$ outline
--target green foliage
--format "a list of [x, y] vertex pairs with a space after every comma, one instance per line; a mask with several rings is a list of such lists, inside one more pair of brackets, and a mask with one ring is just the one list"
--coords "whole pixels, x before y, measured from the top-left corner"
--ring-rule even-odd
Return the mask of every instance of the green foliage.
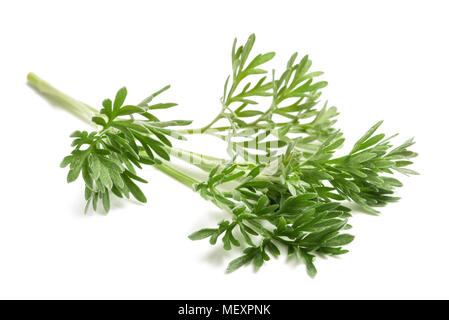
[[[302, 163], [298, 163], [292, 167], [292, 171], [299, 176], [300, 180], [312, 185], [318, 185], [320, 193], [323, 198], [335, 198], [335, 191], [342, 198], [356, 203], [367, 212], [375, 215], [379, 212], [372, 207], [379, 207], [398, 200], [394, 195], [395, 188], [403, 186], [400, 181], [391, 176], [395, 171], [405, 174], [417, 174], [416, 172], [405, 167], [412, 164], [411, 159], [418, 155], [407, 149], [415, 143], [412, 138], [396, 148], [392, 149], [391, 137], [386, 139], [384, 134], [374, 134], [382, 122], [378, 122], [360, 139], [355, 143], [351, 152], [347, 155], [339, 158], [329, 159], [333, 154], [336, 148], [343, 142], [340, 134], [336, 134], [322, 144], [319, 150]], [[326, 180], [333, 188], [326, 187], [324, 183]], [[319, 171], [326, 174], [320, 176]]]
[[[148, 183], [136, 174], [136, 167], [142, 169], [142, 164], [149, 165], [162, 163], [160, 159], [170, 160], [167, 148], [172, 146], [169, 137], [183, 139], [185, 137], [166, 127], [176, 125], [185, 125], [191, 123], [187, 121], [172, 121], [168, 123], [161, 122], [148, 110], [167, 108], [176, 105], [172, 103], [161, 103], [149, 105], [153, 98], [169, 88], [168, 86], [148, 97], [138, 105], [123, 105], [127, 95], [127, 88], [121, 88], [117, 93], [113, 102], [109, 99], [105, 99], [100, 113], [92, 117], [92, 121], [102, 129], [90, 133], [77, 131], [72, 134], [74, 149], [69, 156], [65, 157], [61, 165], [63, 167], [70, 165], [67, 181], [71, 182], [76, 180], [81, 172], [85, 183], [86, 211], [91, 203], [95, 211], [100, 200], [106, 213], [110, 208], [110, 191], [116, 196], [129, 198], [131, 194], [135, 199], [143, 203], [147, 201], [146, 196], [135, 182]], [[143, 120], [136, 120], [137, 115]]]
[[[199, 130], [203, 133], [211, 133], [219, 136], [230, 143], [228, 150], [231, 155], [237, 155], [245, 160], [256, 157], [259, 153], [244, 145], [237, 145], [242, 139], [250, 145], [261, 136], [265, 137], [274, 136], [276, 141], [284, 140], [283, 145], [287, 142], [294, 142], [294, 148], [301, 150], [314, 150], [336, 130], [331, 127], [337, 121], [333, 118], [338, 114], [335, 107], [328, 108], [326, 103], [321, 109], [317, 109], [322, 88], [327, 87], [327, 82], [315, 80], [324, 73], [310, 70], [312, 63], [307, 55], [298, 61], [298, 54], [294, 53], [288, 61], [285, 69], [278, 78], [273, 70], [271, 77], [267, 77], [265, 66], [274, 56], [274, 52], [259, 54], [250, 59], [256, 36], [251, 35], [245, 44], [238, 47], [235, 39], [232, 51], [232, 75], [227, 78], [221, 100], [222, 104], [222, 110], [210, 124]], [[255, 148], [265, 152], [265, 157], [258, 157], [258, 162], [270, 162], [277, 153], [277, 149], [282, 142]], [[219, 119], [227, 119], [229, 127], [212, 127]], [[290, 133], [296, 135], [294, 139], [289, 137]]]
[[[74, 181], [81, 175], [85, 183], [86, 211], [91, 203], [95, 211], [100, 201], [106, 212], [110, 210], [110, 192], [119, 197], [133, 197], [143, 203], [147, 199], [136, 182], [147, 183], [135, 171], [144, 164], [151, 165], [194, 189], [204, 198], [226, 211], [229, 215], [215, 226], [199, 230], [188, 236], [192, 240], [207, 239], [213, 245], [220, 244], [224, 250], [239, 250], [242, 254], [228, 264], [227, 272], [232, 272], [243, 266], [252, 263], [257, 269], [270, 259], [285, 255], [302, 260], [310, 277], [316, 276], [315, 257], [320, 256], [332, 256], [348, 253], [346, 246], [355, 239], [349, 232], [351, 212], [347, 203], [354, 203], [365, 212], [377, 214], [376, 208], [398, 200], [395, 190], [403, 185], [393, 174], [413, 175], [418, 173], [408, 168], [417, 154], [409, 149], [415, 142], [411, 139], [396, 147], [391, 142], [393, 137], [386, 138], [378, 130], [382, 122], [378, 122], [363, 135], [344, 156], [337, 156], [335, 152], [346, 143], [342, 132], [335, 128], [337, 109], [324, 104], [318, 108], [321, 91], [328, 82], [315, 80], [323, 73], [311, 70], [312, 63], [307, 55], [298, 60], [298, 53], [293, 54], [279, 75], [274, 71], [267, 77], [267, 65], [275, 56], [274, 52], [252, 54], [256, 36], [251, 35], [244, 45], [233, 44], [231, 58], [232, 73], [226, 80], [221, 101], [221, 110], [211, 123], [200, 129], [182, 130], [174, 127], [189, 125], [190, 121], [179, 120], [161, 121], [151, 112], [174, 107], [176, 103], [153, 103], [153, 99], [170, 87], [164, 87], [136, 105], [124, 105], [127, 93], [125, 87], [118, 91], [114, 100], [103, 100], [103, 108], [91, 118], [100, 130], [88, 133], [77, 131], [72, 135], [74, 151], [62, 161], [61, 167], [69, 166], [68, 182]], [[209, 174], [207, 179], [199, 181], [167, 164], [172, 144], [170, 138], [185, 140], [183, 134], [210, 134], [226, 141], [231, 160], [225, 160], [180, 149], [175, 153], [191, 159], [200, 159], [202, 164], [195, 164]], [[57, 96], [63, 94], [33, 75], [31, 79], [40, 90]], [[73, 101], [72, 111], [86, 114], [96, 110], [65, 95], [65, 101]], [[228, 125], [220, 127], [214, 125], [220, 120], [225, 120]]]
[[[280, 247], [289, 255], [295, 254], [305, 260], [308, 265], [314, 269], [312, 259], [316, 254], [331, 255], [336, 255], [348, 252], [341, 247], [351, 242], [353, 237], [343, 232], [350, 227], [347, 222], [350, 216], [348, 208], [337, 202], [322, 199], [318, 193], [311, 188], [308, 192], [293, 195], [285, 183], [273, 176], [265, 176], [264, 171], [264, 166], [260, 165], [242, 169], [233, 163], [217, 167], [211, 171], [208, 181], [196, 185], [195, 189], [204, 197], [232, 214], [232, 218], [220, 222], [216, 228], [203, 229], [190, 235], [190, 239], [197, 240], [208, 238], [211, 244], [217, 244], [217, 239], [221, 237], [223, 248], [229, 250], [234, 247], [248, 247], [243, 251], [244, 255], [231, 262], [226, 271], [231, 272], [242, 266], [251, 262], [257, 267], [262, 266], [264, 262], [277, 257], [281, 254]], [[229, 191], [224, 191], [226, 183], [239, 182]], [[238, 238], [244, 239], [244, 244], [237, 240]]]
[[[404, 167], [410, 165], [415, 153], [407, 149], [414, 143], [410, 139], [400, 146], [393, 149], [389, 139], [384, 139], [384, 134], [374, 134], [382, 122], [379, 122], [354, 144], [352, 151], [346, 156], [335, 158], [334, 153], [344, 142], [341, 132], [336, 132], [320, 145], [319, 149], [306, 157], [299, 151], [293, 150], [280, 156], [279, 168], [275, 173], [267, 172], [266, 165], [255, 163], [237, 164], [233, 162], [218, 166], [211, 170], [208, 181], [197, 184], [195, 188], [201, 195], [232, 214], [232, 218], [219, 223], [218, 227], [203, 229], [191, 235], [189, 239], [196, 240], [209, 238], [211, 244], [216, 244], [218, 238], [222, 236], [223, 248], [228, 251], [233, 247], [242, 247], [237, 238], [245, 239], [243, 255], [230, 263], [226, 271], [231, 272], [242, 266], [251, 262], [258, 268], [271, 258], [279, 256], [281, 252], [278, 248], [283, 248], [287, 255], [294, 254], [303, 260], [310, 275], [314, 277], [316, 270], [313, 261], [316, 255], [340, 255], [349, 251], [342, 248], [355, 238], [344, 231], [350, 228], [348, 220], [351, 216], [349, 208], [343, 205], [343, 201], [348, 200], [356, 203], [367, 213], [378, 213], [373, 207], [383, 206], [390, 202], [397, 201], [398, 197], [393, 196], [395, 188], [402, 186], [401, 182], [391, 176], [395, 171], [410, 174], [417, 174], [409, 169], [404, 172]], [[232, 189], [228, 184], [233, 182]]]

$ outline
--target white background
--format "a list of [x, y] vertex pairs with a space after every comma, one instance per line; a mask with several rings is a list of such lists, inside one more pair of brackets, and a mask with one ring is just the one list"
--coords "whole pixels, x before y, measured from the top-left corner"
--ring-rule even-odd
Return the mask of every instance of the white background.
[[[447, 1], [79, 1], [2, 1], [0, 5], [0, 95], [1, 99], [0, 254], [0, 298], [242, 298], [293, 299], [330, 298], [448, 298], [449, 279], [448, 236], [447, 144], [449, 49], [447, 38], [449, 26]], [[306, 274], [304, 266], [286, 261], [284, 256], [267, 264], [256, 273], [250, 266], [229, 275], [224, 273], [227, 262], [240, 254], [236, 251], [227, 252], [209, 245], [207, 241], [191, 242], [186, 236], [201, 227], [212, 226], [224, 216], [219, 210], [182, 185], [151, 168], [146, 168], [141, 174], [150, 181], [143, 189], [150, 201], [145, 205], [117, 200], [109, 215], [96, 214], [83, 215], [82, 181], [66, 184], [66, 171], [57, 166], [70, 150], [69, 134], [77, 129], [88, 129], [87, 125], [44, 100], [26, 85], [26, 72], [33, 71], [64, 91], [96, 107], [124, 84], [128, 87], [130, 102], [136, 102], [169, 82], [173, 86], [164, 99], [178, 102], [181, 106], [160, 114], [163, 119], [194, 119], [197, 127], [204, 124], [218, 112], [223, 83], [230, 70], [230, 50], [234, 36], [244, 41], [252, 31], [258, 34], [254, 50], [259, 52], [276, 51], [277, 56], [271, 67], [282, 67], [293, 52], [310, 55], [314, 62], [313, 70], [325, 70], [324, 79], [330, 82], [323, 96], [340, 110], [338, 127], [342, 128], [350, 145], [376, 120], [384, 119], [383, 132], [400, 134], [398, 143], [414, 135], [418, 144], [413, 148], [420, 154], [414, 167], [421, 176], [400, 178], [406, 186], [400, 190], [401, 201], [382, 209], [379, 218], [357, 213], [351, 222], [356, 239], [349, 247], [351, 252], [337, 259], [317, 259], [318, 276], [311, 280]], [[213, 153], [224, 146], [214, 139], [193, 138], [192, 147]]]

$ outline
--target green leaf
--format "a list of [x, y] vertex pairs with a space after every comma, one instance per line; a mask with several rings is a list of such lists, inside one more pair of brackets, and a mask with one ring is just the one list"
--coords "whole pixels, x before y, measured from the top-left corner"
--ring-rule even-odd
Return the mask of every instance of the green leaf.
[[110, 203], [109, 192], [105, 192], [102, 197], [102, 201], [105, 212], [108, 213], [110, 209]]
[[86, 215], [88, 211], [90, 204], [92, 200], [92, 198], [88, 198], [90, 199], [87, 199], [84, 209], [84, 214]]
[[329, 151], [334, 150], [338, 148], [343, 144], [345, 140], [344, 138], [341, 138], [337, 140], [322, 150], [328, 152]]
[[124, 173], [125, 175], [134, 180], [144, 183], [148, 183], [148, 181], [140, 177], [133, 173], [128, 170], [125, 170]]
[[155, 135], [156, 135], [161, 142], [166, 145], [170, 147], [172, 147], [172, 145], [171, 143], [163, 133], [159, 130], [152, 128], [148, 129]]
[[390, 177], [381, 177], [382, 180], [389, 185], [396, 187], [402, 187], [403, 185], [400, 181], [394, 178]]
[[266, 243], [266, 246], [267, 248], [273, 256], [279, 256], [280, 254], [280, 252], [278, 248], [270, 241]]
[[92, 202], [92, 206], [94, 211], [98, 210], [97, 209], [98, 196], [98, 192], [95, 192], [93, 195]]
[[243, 67], [245, 63], [254, 44], [255, 40], [255, 34], [251, 34], [248, 39], [246, 43], [242, 49], [240, 59], [240, 69], [243, 69]]
[[113, 112], [116, 114], [118, 114], [119, 109], [123, 104], [127, 95], [127, 91], [126, 87], [121, 87], [123, 88], [119, 89], [116, 95], [113, 105]]
[[90, 199], [91, 199], [92, 195], [92, 190], [87, 186], [85, 186], [85, 199], [86, 201]]
[[326, 241], [325, 245], [331, 247], [336, 247], [346, 245], [350, 243], [354, 240], [354, 236], [349, 234], [341, 234], [327, 241]]
[[155, 153], [165, 160], [170, 161], [170, 158], [168, 154], [156, 140], [152, 140], [151, 138], [148, 138], [148, 144], [151, 148], [151, 149], [155, 151]]
[[239, 185], [239, 188], [266, 188], [270, 186], [271, 184], [271, 182], [269, 181], [257, 180], [253, 180]]
[[82, 169], [82, 175], [85, 182], [86, 186], [92, 190], [93, 188], [93, 180], [90, 173], [88, 166], [88, 162], [85, 161], [83, 164]]
[[354, 162], [358, 163], [362, 163], [370, 160], [374, 158], [376, 158], [377, 155], [374, 153], [367, 153], [365, 152], [354, 156], [352, 156], [351, 160]]
[[109, 171], [106, 166], [100, 165], [100, 175], [99, 177], [103, 185], [109, 190], [112, 188], [113, 184], [112, 180], [110, 176]]
[[255, 57], [249, 64], [247, 68], [254, 68], [269, 61], [275, 56], [275, 52], [271, 52], [264, 54], [260, 54]]
[[119, 116], [130, 115], [136, 113], [142, 113], [146, 111], [142, 108], [137, 106], [132, 105], [128, 105], [123, 107], [119, 110], [119, 111], [117, 115]]
[[239, 227], [240, 231], [244, 238], [247, 243], [251, 246], [255, 246], [248, 233], [246, 229], [247, 228], [243, 223], [239, 223]]
[[112, 101], [110, 99], [106, 99], [104, 100], [103, 100], [102, 104], [104, 108], [104, 109], [101, 110], [103, 114], [107, 115], [110, 119], [112, 111]]
[[129, 178], [125, 175], [122, 176], [122, 177], [126, 185], [131, 193], [135, 198], [137, 200], [143, 203], [146, 203], [147, 201], [146, 197], [145, 196], [138, 186]]
[[411, 169], [405, 168], [393, 168], [397, 171], [406, 175], [419, 175], [419, 173]]
[[227, 273], [231, 273], [243, 266], [249, 263], [253, 258], [253, 256], [251, 255], [246, 254], [244, 255], [239, 257], [233, 260], [229, 263], [227, 268], [226, 271]]
[[159, 109], [165, 109], [173, 107], [179, 105], [176, 103], [160, 103], [149, 106], [148, 108], [152, 110]]
[[307, 272], [309, 275], [312, 278], [316, 276], [317, 272], [315, 265], [313, 264], [314, 256], [308, 253], [304, 249], [300, 248], [299, 247], [298, 254], [299, 256], [304, 259], [304, 261], [306, 265]]
[[350, 154], [354, 153], [360, 150], [361, 150], [361, 146], [366, 142], [379, 127], [383, 122], [384, 121], [379, 121], [366, 132], [354, 145], [354, 146]]
[[106, 126], [106, 122], [103, 117], [98, 116], [94, 116], [93, 118], [92, 116], [92, 121], [97, 124], [104, 127]]
[[93, 180], [95, 180], [99, 179], [101, 170], [101, 163], [99, 159], [97, 157], [93, 156], [92, 155], [90, 165], [91, 163], [92, 176]]
[[308, 90], [311, 91], [315, 91], [325, 87], [328, 85], [328, 82], [324, 81], [319, 81], [321, 82], [314, 83], [313, 85], [309, 86]]
[[75, 181], [78, 177], [81, 171], [83, 165], [84, 159], [85, 159], [87, 155], [87, 151], [83, 151], [81, 154], [77, 155], [73, 154], [71, 165], [67, 178], [67, 182], [69, 183]]
[[240, 246], [240, 243], [234, 236], [231, 229], [228, 229], [227, 233], [229, 233], [229, 239], [232, 244], [237, 247]]
[[226, 250], [231, 250], [232, 246], [231, 248], [231, 243], [229, 233], [229, 231], [227, 231], [222, 239], [223, 244], [223, 248]]
[[263, 114], [263, 112], [255, 110], [247, 110], [243, 111], [237, 112], [235, 113], [240, 117], [251, 117]]
[[71, 163], [72, 157], [71, 155], [65, 157], [64, 158], [61, 163], [60, 166], [62, 168], [64, 168]]
[[195, 232], [189, 235], [188, 238], [191, 240], [199, 240], [207, 238], [211, 236], [218, 231], [217, 230], [217, 229], [206, 228]]
[[379, 134], [373, 137], [372, 137], [363, 143], [359, 146], [359, 150], [363, 150], [372, 146], [373, 145], [374, 145], [380, 141], [385, 137], [385, 134]]
[[223, 183], [238, 179], [238, 178], [243, 176], [244, 174], [245, 176], [245, 171], [240, 171], [232, 175], [226, 177], [221, 180], [220, 182]]
[[76, 169], [71, 169], [68, 174], [67, 178], [67, 182], [69, 183], [75, 181], [78, 177], [80, 173], [81, 169], [82, 168], [74, 168]]
[[121, 191], [115, 186], [113, 186], [113, 188], [111, 190], [117, 197], [122, 198], [123, 196]]
[[159, 95], [167, 90], [172, 86], [169, 85], [167, 85], [165, 86], [161, 89], [157, 91], [150, 96], [155, 97]]
[[[162, 144], [158, 141], [146, 136], [136, 133], [134, 133], [135, 138], [140, 141], [143, 146], [147, 145], [149, 147], [157, 154], [162, 158], [168, 161], [170, 160], [170, 158], [168, 154], [162, 146]], [[150, 158], [152, 157], [149, 154]]]
[[259, 268], [263, 265], [264, 261], [264, 258], [262, 252], [257, 253], [254, 257], [254, 261], [253, 259], [254, 266], [257, 268]]
[[316, 201], [309, 201], [309, 199], [314, 199], [318, 195], [310, 193], [308, 194], [302, 194], [295, 196], [290, 197], [284, 201], [281, 205], [279, 212], [280, 213], [294, 213], [303, 208], [308, 207], [316, 203], [314, 202]]
[[[110, 170], [110, 176], [112, 180], [113, 184], [114, 185], [121, 189], [122, 188], [124, 187], [124, 182], [119, 173], [113, 170]], [[114, 187], [110, 189], [112, 190]]]
[[129, 140], [127, 140], [123, 138], [116, 134], [111, 134], [107, 133], [107, 135], [110, 139], [112, 141], [116, 143], [120, 146], [120, 148], [129, 153], [129, 155], [135, 158], [135, 159], [139, 159], [140, 158], [138, 154], [132, 146], [130, 145]]
[[82, 132], [78, 130], [74, 132], [69, 136], [73, 138], [78, 137], [82, 137], [86, 135], [88, 133], [84, 131]]

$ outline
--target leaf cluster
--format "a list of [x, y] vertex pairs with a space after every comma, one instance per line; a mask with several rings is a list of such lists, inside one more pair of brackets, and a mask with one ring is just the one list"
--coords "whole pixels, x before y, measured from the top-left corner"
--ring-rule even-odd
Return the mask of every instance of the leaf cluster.
[[[92, 122], [98, 125], [101, 129], [90, 133], [77, 131], [72, 134], [74, 149], [69, 156], [65, 157], [61, 165], [63, 167], [70, 165], [67, 181], [72, 183], [81, 174], [85, 183], [86, 211], [92, 203], [93, 210], [97, 210], [97, 204], [100, 200], [106, 213], [110, 208], [110, 192], [119, 197], [129, 198], [131, 194], [139, 202], [147, 202], [146, 196], [135, 182], [146, 183], [148, 182], [137, 175], [136, 168], [142, 169], [142, 165], [151, 165], [161, 163], [161, 159], [170, 160], [169, 154], [166, 148], [172, 146], [169, 137], [184, 139], [184, 137], [173, 130], [167, 128], [168, 126], [185, 125], [191, 123], [187, 121], [178, 121], [162, 122], [150, 112], [151, 110], [168, 108], [177, 105], [173, 103], [161, 103], [150, 105], [152, 99], [170, 87], [166, 86], [137, 105], [124, 105], [127, 94], [126, 88], [121, 88], [117, 93], [113, 102], [109, 99], [104, 100], [99, 114], [92, 117]], [[144, 120], [139, 120], [137, 116]]]
[[[260, 267], [264, 262], [277, 257], [281, 254], [281, 249], [289, 255], [295, 255], [304, 260], [309, 274], [313, 276], [317, 272], [313, 262], [315, 255], [338, 255], [348, 252], [341, 247], [351, 242], [354, 237], [343, 232], [350, 228], [346, 220], [350, 217], [349, 209], [339, 203], [320, 199], [318, 192], [310, 192], [293, 195], [287, 186], [279, 180], [263, 175], [263, 165], [253, 166], [243, 170], [233, 163], [213, 169], [210, 173], [208, 181], [197, 185], [196, 190], [205, 198], [213, 202], [231, 213], [232, 218], [220, 222], [216, 228], [206, 228], [192, 234], [188, 237], [193, 240], [208, 238], [211, 244], [215, 244], [220, 236], [224, 249], [229, 250], [233, 247], [246, 247], [243, 251], [243, 255], [230, 263], [226, 271], [231, 272], [244, 265], [253, 262], [256, 267]], [[232, 192], [224, 191], [220, 189], [230, 182], [237, 182]]]
[[[223, 118], [227, 119], [229, 126], [220, 137], [232, 144], [229, 149], [236, 151], [236, 155], [249, 154], [254, 154], [253, 150], [242, 151], [245, 147], [235, 148], [236, 141], [242, 138], [248, 141], [255, 140], [258, 135], [268, 136], [270, 134], [286, 141], [291, 141], [289, 134], [295, 135], [295, 148], [310, 150], [316, 150], [318, 144], [326, 140], [335, 130], [332, 126], [335, 122], [335, 118], [338, 114], [335, 107], [328, 108], [326, 104], [321, 109], [317, 109], [322, 88], [327, 86], [327, 81], [316, 81], [316, 79], [324, 73], [317, 71], [310, 71], [312, 63], [307, 55], [298, 61], [298, 54], [294, 53], [288, 61], [285, 69], [278, 78], [273, 70], [271, 79], [266, 76], [265, 65], [275, 56], [274, 52], [259, 54], [250, 59], [255, 39], [254, 33], [248, 39], [246, 43], [237, 48], [237, 40], [234, 41], [232, 52], [232, 76], [228, 77], [225, 83], [222, 101], [222, 110], [212, 124]], [[205, 132], [213, 132], [224, 128], [211, 128], [206, 125]], [[267, 150], [271, 157], [275, 154]], [[253, 85], [252, 78], [256, 78]]]
[[229, 250], [233, 247], [243, 247], [243, 255], [231, 262], [227, 270], [231, 272], [244, 265], [252, 262], [256, 267], [260, 267], [264, 262], [280, 255], [282, 249], [288, 255], [295, 255], [303, 260], [310, 275], [314, 276], [316, 272], [314, 258], [318, 255], [338, 255], [349, 252], [342, 247], [348, 244], [355, 238], [345, 232], [349, 227], [350, 209], [342, 203], [347, 200], [354, 202], [369, 213], [378, 213], [374, 208], [399, 199], [393, 195], [396, 188], [402, 186], [401, 182], [391, 176], [396, 171], [407, 174], [417, 174], [412, 170], [405, 168], [417, 154], [407, 149], [414, 143], [410, 139], [395, 149], [390, 142], [392, 137], [385, 139], [385, 134], [374, 134], [382, 122], [379, 122], [357, 141], [349, 154], [342, 157], [334, 157], [334, 152], [343, 145], [344, 139], [340, 132], [336, 132], [323, 143], [316, 152], [306, 155], [291, 147], [279, 157], [279, 168], [275, 173], [267, 172], [266, 165], [257, 163], [254, 158], [252, 163], [238, 164], [234, 162], [216, 167], [210, 172], [208, 180], [195, 186], [197, 191], [205, 198], [231, 213], [231, 219], [224, 220], [215, 228], [202, 229], [190, 235], [190, 240], [208, 239], [214, 245], [221, 236], [224, 250]]
[[[374, 134], [382, 122], [380, 121], [372, 127], [356, 142], [348, 155], [332, 159], [334, 152], [345, 143], [341, 133], [336, 133], [321, 145], [318, 151], [304, 161], [296, 163], [291, 169], [305, 185], [316, 185], [323, 198], [330, 198], [336, 200], [348, 200], [356, 203], [367, 212], [374, 214], [379, 212], [372, 207], [378, 207], [385, 206], [388, 202], [396, 202], [399, 198], [394, 195], [395, 188], [403, 186], [401, 182], [392, 176], [396, 172], [408, 175], [418, 173], [406, 167], [412, 164], [410, 160], [418, 155], [407, 148], [414, 144], [413, 138], [394, 148], [391, 142], [392, 137], [386, 138], [384, 133]], [[331, 186], [326, 186], [324, 182], [328, 182]]]

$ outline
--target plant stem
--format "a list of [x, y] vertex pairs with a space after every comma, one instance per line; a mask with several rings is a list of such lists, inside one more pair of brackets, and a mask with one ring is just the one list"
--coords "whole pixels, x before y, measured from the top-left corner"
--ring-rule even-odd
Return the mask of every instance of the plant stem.
[[27, 77], [29, 85], [34, 88], [37, 92], [54, 101], [65, 109], [83, 120], [91, 124], [91, 117], [98, 113], [98, 111], [84, 103], [73, 98], [55, 88], [47, 82], [40, 78], [34, 73], [29, 73]]
[[199, 133], [202, 133], [206, 132], [209, 128], [219, 120], [222, 118], [223, 114], [224, 107], [223, 109], [209, 124], [200, 129], [199, 128]]
[[208, 172], [214, 168], [217, 165], [225, 162], [225, 160], [205, 155], [190, 151], [178, 148], [172, 147], [171, 148], [167, 148], [171, 156], [174, 156], [184, 161], [194, 165], [204, 171]]
[[[228, 126], [223, 126], [221, 127], [217, 127], [205, 129], [203, 128], [185, 129], [176, 131], [182, 134], [211, 134], [213, 133], [226, 131], [232, 129], [232, 127]], [[266, 128], [266, 126], [255, 124], [249, 124], [247, 125], [241, 126], [240, 129], [262, 129]], [[289, 124], [292, 124], [292, 122], [281, 122], [279, 123], [274, 123], [275, 127], [278, 127]], [[304, 127], [309, 124], [303, 124]], [[301, 125], [297, 126], [301, 128]]]
[[203, 159], [208, 160], [212, 162], [223, 162], [224, 160], [220, 158], [215, 157], [206, 155], [199, 153], [179, 148], [173, 147], [172, 146], [172, 150], [181, 152], [185, 152], [192, 155]]
[[193, 178], [174, 168], [166, 163], [161, 163], [163, 164], [157, 164], [153, 165], [155, 168], [169, 176], [170, 176], [185, 185], [192, 189], [193, 189], [194, 184], [200, 183], [199, 182], [199, 181]]

